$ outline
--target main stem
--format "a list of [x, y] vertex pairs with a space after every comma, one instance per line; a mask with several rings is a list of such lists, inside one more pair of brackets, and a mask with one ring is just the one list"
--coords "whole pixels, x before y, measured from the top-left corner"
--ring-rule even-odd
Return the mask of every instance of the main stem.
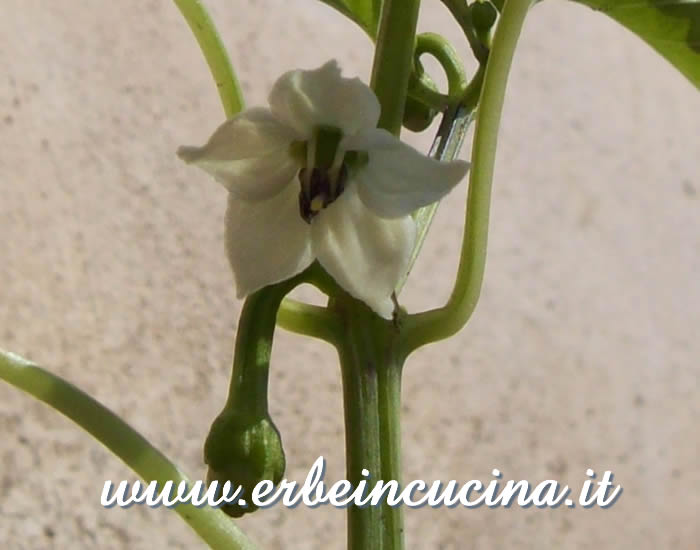
[[[355, 486], [365, 479], [368, 494], [379, 479], [400, 481], [400, 389], [402, 360], [393, 353], [396, 330], [391, 323], [377, 317], [362, 304], [353, 300], [347, 300], [340, 307], [346, 338], [338, 346], [342, 372], [346, 435], [346, 459], [347, 479]], [[403, 550], [403, 519], [400, 507], [389, 507], [384, 501], [380, 506], [348, 507], [348, 550]], [[363, 469], [367, 470], [369, 475], [363, 475]]]
[[379, 28], [372, 72], [371, 86], [381, 105], [381, 114], [378, 125], [395, 135], [400, 135], [409, 79], [413, 66], [413, 57], [420, 0], [384, 0], [381, 22]]
[[[404, 359], [396, 354], [397, 347], [392, 343], [394, 339], [390, 336], [385, 342], [385, 347], [379, 349], [380, 362], [378, 372], [378, 412], [380, 424], [380, 446], [382, 479], [395, 481], [401, 484], [401, 425], [400, 421], [401, 409], [401, 378]], [[404, 527], [402, 510], [400, 506], [391, 507], [384, 501], [381, 507], [382, 517], [384, 550], [402, 550], [404, 546]]]
[[[402, 361], [394, 354], [396, 330], [392, 323], [379, 318], [358, 301], [346, 296], [331, 301], [343, 320], [345, 339], [336, 343], [339, 353], [342, 371], [345, 418], [347, 479], [355, 486], [367, 479], [362, 472], [365, 468], [371, 477], [369, 488], [375, 485], [377, 479], [400, 481], [400, 378]], [[398, 136], [401, 129], [409, 79], [412, 70], [416, 28], [420, 4], [420, 0], [384, 0], [372, 72], [372, 87], [381, 105], [381, 114], [378, 126]], [[403, 523], [401, 507], [392, 508], [384, 503], [380, 506], [348, 507], [348, 550], [403, 550]]]

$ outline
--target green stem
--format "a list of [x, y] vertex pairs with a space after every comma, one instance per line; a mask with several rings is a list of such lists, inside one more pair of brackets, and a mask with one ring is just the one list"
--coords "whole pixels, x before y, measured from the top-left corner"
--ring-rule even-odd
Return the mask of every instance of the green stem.
[[488, 58], [489, 52], [488, 48], [483, 44], [477, 35], [472, 23], [470, 11], [466, 0], [441, 0], [461, 28], [470, 46], [475, 57], [480, 64], [484, 64]]
[[[400, 457], [398, 416], [400, 412], [398, 394], [394, 396], [392, 392], [397, 391], [396, 375], [382, 374], [380, 384], [380, 371], [387, 366], [381, 363], [385, 357], [378, 342], [386, 341], [386, 329], [393, 326], [377, 316], [356, 300], [342, 297], [331, 300], [333, 309], [339, 311], [344, 323], [344, 339], [337, 344], [341, 365], [343, 384], [346, 436], [346, 457], [347, 479], [355, 486], [365, 479], [361, 472], [366, 468], [376, 481], [377, 476], [399, 478]], [[372, 74], [372, 86], [381, 104], [381, 114], [378, 126], [398, 135], [401, 129], [409, 79], [412, 71], [415, 36], [420, 0], [385, 0], [378, 35]], [[401, 508], [367, 506], [363, 507], [348, 506], [348, 550], [401, 550], [403, 546]]]
[[435, 110], [437, 112], [442, 111], [450, 105], [451, 101], [449, 96], [440, 92], [434, 88], [434, 84], [428, 75], [424, 74], [419, 76], [413, 75], [410, 81], [408, 93], [408, 97], [415, 99]]
[[206, 9], [200, 0], [173, 0], [186, 20], [197, 40], [206, 60], [217, 87], [224, 110], [227, 118], [231, 118], [243, 109], [244, 105], [243, 95], [224, 45]]
[[[363, 469], [368, 470], [372, 481], [367, 483], [370, 488], [382, 475], [380, 440], [380, 427], [378, 411], [379, 390], [378, 371], [379, 367], [375, 351], [374, 336], [370, 331], [375, 317], [361, 305], [348, 302], [343, 317], [345, 321], [345, 338], [339, 343], [338, 350], [342, 374], [346, 447], [346, 477], [355, 486], [367, 478], [361, 474]], [[359, 507], [352, 505], [347, 508], [347, 550], [384, 550], [384, 538], [381, 508], [376, 506]]]
[[[161, 487], [170, 479], [176, 485], [182, 481], [193, 485], [184, 474], [146, 439], [107, 408], [65, 380], [14, 354], [0, 350], [0, 378], [46, 403], [76, 423], [104, 445], [147, 482], [157, 481]], [[254, 550], [258, 547], [221, 511], [207, 506], [195, 507], [190, 504], [180, 504], [174, 509], [199, 535], [214, 550]]]
[[435, 33], [422, 33], [416, 37], [416, 43], [414, 56], [417, 61], [424, 54], [428, 54], [434, 57], [439, 63], [443, 69], [448, 81], [448, 95], [451, 101], [459, 100], [464, 92], [467, 85], [467, 77], [458, 55], [450, 43], [441, 36]]
[[387, 130], [395, 135], [399, 135], [401, 129], [409, 79], [412, 71], [416, 28], [420, 4], [420, 0], [385, 0], [378, 35], [372, 72], [371, 84], [381, 105], [381, 114], [378, 126]]
[[292, 279], [286, 282], [264, 288], [247, 297], [240, 315], [237, 330], [232, 371], [226, 409], [234, 408], [256, 418], [267, 416], [268, 406], [267, 395], [270, 359], [272, 351], [277, 312], [282, 298], [299, 282]]
[[[468, 129], [474, 118], [483, 82], [484, 66], [480, 66], [478, 70], [464, 92], [461, 102], [448, 108], [443, 117], [439, 128], [430, 150], [429, 155], [433, 158], [443, 161], [450, 161], [455, 159], [459, 153]], [[419, 209], [414, 215], [417, 228], [417, 236], [406, 273], [397, 286], [397, 295], [405, 283], [418, 257], [439, 204], [437, 202]]]
[[[326, 308], [303, 303], [286, 297], [280, 305], [277, 315], [277, 324], [282, 328], [289, 331], [323, 340], [334, 345], [340, 332], [336, 315]], [[314, 262], [304, 273], [298, 283], [309, 283], [328, 296], [334, 295], [338, 290], [338, 286], [334, 279], [322, 268], [318, 262]]]
[[[460, 150], [470, 123], [473, 119], [473, 112], [460, 105], [449, 108], [443, 116], [440, 126], [429, 152], [430, 157], [443, 161], [450, 161], [455, 159]], [[399, 282], [396, 289], [397, 295], [403, 287], [418, 257], [440, 202], [436, 202], [418, 210], [413, 216], [416, 223], [416, 241], [413, 248], [406, 273]]]
[[[400, 485], [402, 464], [401, 457], [401, 383], [403, 363], [403, 358], [396, 355], [393, 343], [394, 338], [386, 339], [387, 347], [383, 354], [384, 360], [379, 366], [378, 383], [379, 390], [378, 399], [378, 412], [380, 421], [381, 453], [381, 477], [385, 480], [396, 480]], [[384, 550], [404, 550], [404, 527], [402, 510], [401, 506], [390, 507], [385, 501], [381, 504], [384, 540]]]
[[[243, 414], [252, 414], [255, 418], [267, 416], [267, 392], [270, 361], [276, 324], [282, 299], [298, 285], [309, 280], [318, 280], [314, 267], [290, 279], [264, 288], [247, 297], [239, 318], [230, 386], [226, 408], [240, 407]], [[328, 309], [309, 305], [291, 300], [282, 314], [289, 321], [289, 311], [295, 311], [293, 323], [297, 323], [296, 328], [312, 333], [316, 336], [331, 343], [336, 341], [341, 330], [339, 320], [335, 314]]]
[[278, 326], [291, 332], [315, 338], [334, 344], [337, 338], [339, 331], [336, 317], [324, 307], [316, 306], [297, 301], [292, 299], [286, 298], [282, 302], [277, 314], [277, 322]]
[[465, 325], [474, 310], [479, 297], [485, 268], [491, 191], [499, 127], [508, 76], [519, 36], [532, 0], [506, 0], [500, 20], [494, 36], [492, 50], [487, 63], [482, 92], [476, 122], [463, 242], [457, 278], [450, 298], [444, 307], [405, 317], [404, 321], [403, 342], [402, 346], [407, 354], [421, 346], [453, 335]]
[[[334, 306], [343, 320], [345, 337], [338, 345], [343, 381], [346, 434], [346, 451], [347, 477], [354, 486], [367, 477], [360, 475], [363, 468], [369, 470], [371, 477], [367, 492], [371, 491], [378, 480], [401, 482], [401, 459], [400, 406], [401, 376], [404, 357], [398, 353], [398, 332], [394, 324], [376, 316], [363, 304], [346, 296], [334, 301]], [[403, 550], [403, 515], [401, 506], [390, 507], [385, 499], [380, 506], [348, 507], [348, 550]]]

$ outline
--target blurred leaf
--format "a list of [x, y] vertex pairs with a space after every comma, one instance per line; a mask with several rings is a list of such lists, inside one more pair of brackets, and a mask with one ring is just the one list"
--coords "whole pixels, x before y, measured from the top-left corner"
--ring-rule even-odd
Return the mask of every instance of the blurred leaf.
[[376, 37], [383, 0], [319, 0], [332, 7], [356, 23], [369, 35], [373, 41]]
[[573, 0], [606, 14], [639, 36], [670, 62], [690, 80], [696, 87], [700, 88], [700, 0]]

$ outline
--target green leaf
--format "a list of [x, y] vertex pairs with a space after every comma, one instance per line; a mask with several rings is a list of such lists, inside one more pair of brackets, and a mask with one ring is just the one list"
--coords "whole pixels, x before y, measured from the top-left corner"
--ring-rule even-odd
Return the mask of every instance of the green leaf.
[[359, 25], [369, 36], [374, 41], [376, 38], [382, 6], [382, 0], [319, 0], [332, 7]]
[[700, 0], [573, 0], [606, 14], [639, 36], [670, 62], [690, 80], [696, 87], [700, 88]]

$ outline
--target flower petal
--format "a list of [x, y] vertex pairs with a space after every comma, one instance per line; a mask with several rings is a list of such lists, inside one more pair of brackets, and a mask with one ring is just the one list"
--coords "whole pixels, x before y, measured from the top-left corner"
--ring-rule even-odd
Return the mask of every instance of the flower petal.
[[371, 129], [345, 139], [341, 143], [340, 147], [346, 150], [367, 151], [369, 158], [367, 165], [359, 169], [353, 178], [358, 184], [360, 197], [366, 206], [382, 217], [393, 218], [405, 216], [419, 208], [437, 201], [451, 191], [465, 177], [470, 164], [461, 160], [446, 162], [438, 161], [422, 154], [383, 129]]
[[277, 193], [292, 180], [300, 167], [289, 152], [290, 145], [297, 137], [293, 130], [276, 120], [269, 110], [261, 108], [254, 108], [245, 111], [222, 124], [203, 147], [180, 147], [177, 153], [185, 162], [194, 164], [210, 174], [230, 192], [239, 197], [250, 201], [266, 199]]
[[311, 225], [313, 253], [336, 282], [352, 295], [364, 302], [377, 313], [387, 319], [392, 318], [393, 306], [391, 296], [399, 280], [406, 270], [415, 239], [415, 224], [409, 216], [393, 220], [382, 219], [366, 208], [359, 199], [355, 188], [351, 186], [333, 203], [319, 214]]
[[312, 137], [314, 127], [327, 125], [338, 128], [346, 135], [353, 134], [361, 130], [376, 127], [380, 112], [380, 105], [373, 91], [358, 78], [343, 78], [337, 62], [333, 60], [314, 70], [295, 70], [283, 74], [274, 85], [268, 99], [273, 114], [308, 139]]
[[227, 254], [234, 274], [238, 298], [241, 298], [267, 285], [285, 280], [302, 271], [313, 262], [310, 243], [310, 226], [299, 216], [298, 197], [298, 186], [290, 185], [268, 200], [249, 203], [230, 194], [225, 219], [225, 242]]

